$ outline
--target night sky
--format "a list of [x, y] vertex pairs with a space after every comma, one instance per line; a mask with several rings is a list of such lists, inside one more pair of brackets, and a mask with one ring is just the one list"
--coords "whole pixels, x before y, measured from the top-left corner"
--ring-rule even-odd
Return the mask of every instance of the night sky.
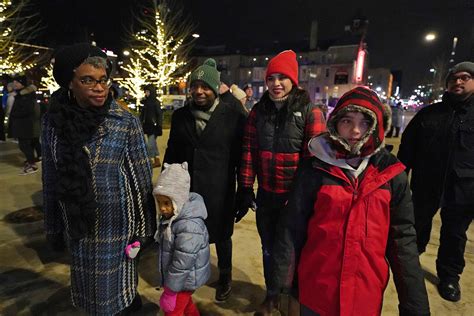
[[[348, 24], [358, 11], [369, 19], [367, 40], [370, 57], [370, 67], [383, 67], [403, 71], [403, 87], [405, 92], [421, 80], [430, 77], [429, 70], [436, 59], [444, 57], [448, 61], [454, 35], [459, 38], [455, 61], [474, 60], [474, 0], [404, 0], [388, 2], [371, 0], [363, 1], [353, 1], [331, 0], [326, 2], [313, 0], [261, 1], [228, 1], [182, 0], [184, 8], [196, 25], [196, 32], [202, 35], [195, 44], [200, 46], [226, 44], [238, 48], [263, 46], [276, 40], [294, 42], [309, 38], [311, 20], [316, 19], [319, 25], [318, 38], [324, 40], [336, 38], [344, 34], [344, 25]], [[53, 47], [58, 45], [86, 39], [88, 34], [94, 33], [94, 38], [99, 46], [114, 49], [119, 51], [125, 46], [124, 27], [130, 23], [130, 11], [137, 7], [138, 0], [94, 0], [30, 0], [38, 6], [45, 28], [42, 39], [45, 45]], [[424, 42], [424, 35], [431, 30], [439, 36], [431, 43]]]

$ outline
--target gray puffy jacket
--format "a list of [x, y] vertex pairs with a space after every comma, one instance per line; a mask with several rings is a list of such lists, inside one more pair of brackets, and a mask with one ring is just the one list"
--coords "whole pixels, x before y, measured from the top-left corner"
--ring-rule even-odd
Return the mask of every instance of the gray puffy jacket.
[[161, 280], [161, 285], [165, 286], [175, 292], [188, 291], [193, 291], [205, 284], [210, 276], [210, 258], [209, 237], [207, 229], [204, 222], [207, 216], [207, 212], [203, 199], [199, 194], [191, 192], [188, 200], [183, 206], [179, 213], [171, 222], [171, 234], [167, 233], [170, 220], [162, 221], [159, 226], [157, 240], [159, 243], [159, 269]]

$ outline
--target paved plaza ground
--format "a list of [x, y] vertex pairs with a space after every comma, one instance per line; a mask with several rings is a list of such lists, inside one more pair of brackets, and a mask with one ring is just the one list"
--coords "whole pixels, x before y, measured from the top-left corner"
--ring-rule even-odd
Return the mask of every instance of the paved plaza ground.
[[[67, 254], [59, 255], [49, 250], [45, 241], [41, 213], [27, 210], [23, 214], [19, 211], [42, 205], [41, 172], [25, 176], [19, 176], [23, 158], [16, 144], [9, 142], [0, 144], [0, 315], [85, 315], [71, 305], [69, 291], [69, 258]], [[212, 246], [212, 276], [207, 285], [196, 291], [194, 297], [203, 315], [252, 315], [256, 307], [265, 296], [260, 243], [255, 224], [255, 214], [250, 212], [241, 222], [236, 225], [233, 237], [234, 245], [233, 295], [225, 304], [214, 304], [215, 284], [218, 276], [216, 264], [215, 250]], [[457, 303], [448, 302], [440, 298], [436, 288], [437, 281], [435, 263], [439, 237], [440, 221], [438, 215], [434, 222], [432, 237], [426, 253], [421, 256], [421, 262], [426, 274], [426, 284], [429, 294], [432, 315], [474, 315], [474, 224], [470, 228], [468, 234], [469, 239], [466, 250], [466, 267], [461, 280], [462, 300]], [[139, 291], [144, 299], [144, 308], [136, 315], [156, 315], [160, 312], [157, 303], [161, 292], [157, 290], [156, 249], [150, 248], [143, 254], [140, 264]], [[383, 315], [398, 315], [398, 300], [393, 283], [391, 280], [384, 298]], [[164, 136], [159, 138], [160, 151], [164, 153], [167, 136], [169, 131], [165, 131]], [[399, 139], [388, 139], [387, 143], [394, 145], [394, 152], [398, 150]], [[159, 169], [154, 169], [154, 180], [156, 181]]]

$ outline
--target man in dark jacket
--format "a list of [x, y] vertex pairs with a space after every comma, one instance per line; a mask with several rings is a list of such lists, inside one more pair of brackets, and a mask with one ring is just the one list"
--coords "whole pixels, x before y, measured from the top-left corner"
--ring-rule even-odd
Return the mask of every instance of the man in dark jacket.
[[170, 135], [164, 159], [165, 163], [180, 163], [187, 161], [189, 165], [189, 172], [191, 176], [191, 191], [198, 193], [203, 196], [208, 213], [206, 224], [210, 237], [210, 243], [215, 243], [218, 260], [218, 266], [220, 275], [215, 298], [218, 302], [226, 301], [231, 292], [232, 248], [232, 237], [235, 214], [234, 208], [236, 177], [240, 163], [241, 143], [245, 119], [245, 115], [233, 106], [223, 102], [218, 98], [220, 81], [215, 60], [209, 59], [191, 73], [190, 79], [192, 100], [188, 104], [174, 112], [172, 116]]
[[408, 125], [402, 136], [398, 157], [407, 166], [407, 170], [412, 170], [411, 187], [413, 194], [418, 249], [420, 253], [424, 252], [429, 241], [433, 217], [441, 206], [441, 219], [442, 223], [438, 256], [436, 263], [438, 276], [440, 280], [438, 287], [441, 296], [448, 301], [459, 301], [461, 297], [459, 279], [465, 265], [464, 252], [467, 239], [466, 232], [473, 218], [474, 210], [474, 82], [474, 62], [463, 62], [456, 65], [449, 71], [446, 81], [447, 90], [442, 101], [425, 108], [418, 112]]
[[[11, 110], [9, 124], [11, 138], [17, 138], [19, 143], [19, 147], [25, 156], [26, 162], [20, 175], [25, 175], [37, 172], [38, 168], [35, 162], [41, 157], [41, 146], [39, 141], [40, 131], [40, 109], [35, 97], [36, 87], [33, 85], [28, 86], [26, 76], [19, 75], [14, 78], [13, 83], [14, 89], [17, 93]], [[39, 157], [35, 157], [34, 151]]]
[[142, 124], [143, 130], [147, 138], [147, 146], [148, 156], [151, 161], [153, 168], [157, 168], [161, 166], [159, 150], [157, 144], [157, 137], [162, 135], [162, 131], [163, 113], [161, 109], [161, 105], [157, 98], [156, 87], [151, 84], [144, 86], [145, 97], [142, 109], [140, 113], [140, 120]]

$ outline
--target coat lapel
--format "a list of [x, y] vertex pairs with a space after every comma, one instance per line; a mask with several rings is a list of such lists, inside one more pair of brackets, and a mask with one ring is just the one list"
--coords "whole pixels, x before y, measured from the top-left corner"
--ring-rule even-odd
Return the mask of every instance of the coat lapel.
[[193, 143], [194, 147], [197, 147], [199, 142], [199, 138], [196, 131], [196, 126], [195, 119], [189, 107], [189, 105], [186, 110], [185, 120], [184, 124], [186, 131], [189, 136], [192, 143]]
[[215, 132], [216, 128], [220, 128], [222, 125], [223, 118], [226, 112], [226, 109], [224, 105], [223, 107], [223, 103], [219, 102], [216, 107], [207, 124], [200, 137], [200, 140], [205, 140], [208, 136], [209, 135], [215, 135]]

